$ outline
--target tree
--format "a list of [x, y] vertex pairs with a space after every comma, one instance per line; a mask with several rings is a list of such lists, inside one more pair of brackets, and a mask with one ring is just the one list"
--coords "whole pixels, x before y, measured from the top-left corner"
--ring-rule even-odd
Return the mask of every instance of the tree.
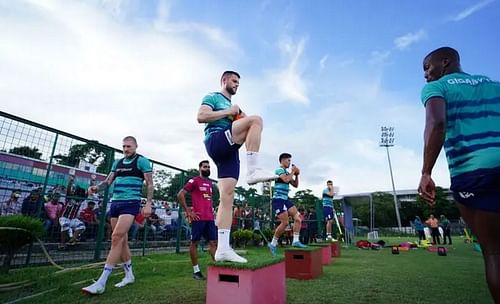
[[305, 190], [301, 190], [296, 192], [293, 198], [294, 202], [297, 207], [302, 206], [308, 209], [312, 207], [316, 207], [316, 204], [319, 200], [319, 198], [314, 195], [311, 189], [305, 189]]
[[417, 198], [417, 202], [420, 207], [422, 211], [423, 219], [427, 219], [431, 213], [436, 217], [439, 218], [440, 215], [445, 215], [449, 219], [460, 219], [460, 213], [453, 199], [449, 199], [445, 189], [440, 187], [436, 187], [436, 204], [431, 207], [420, 197]]
[[30, 148], [29, 146], [21, 146], [19, 147], [15, 147], [9, 150], [9, 153], [28, 157], [36, 159], [41, 159], [42, 154], [37, 147]]
[[59, 154], [54, 156], [58, 163], [58, 164], [67, 166], [74, 167], [78, 166], [79, 162], [82, 160], [92, 164], [97, 164], [96, 172], [107, 174], [107, 169], [108, 159], [112, 154], [110, 150], [103, 148], [99, 145], [97, 141], [90, 141], [89, 143], [81, 144], [71, 146], [67, 155]]

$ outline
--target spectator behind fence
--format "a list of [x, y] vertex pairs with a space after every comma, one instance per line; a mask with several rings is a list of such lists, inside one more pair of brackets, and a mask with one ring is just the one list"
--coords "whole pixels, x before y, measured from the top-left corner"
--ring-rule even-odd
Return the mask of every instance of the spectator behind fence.
[[300, 240], [303, 244], [307, 244], [309, 243], [308, 228], [307, 230], [308, 224], [306, 221], [306, 215], [304, 207], [299, 207], [298, 212], [299, 210], [299, 215], [301, 219], [301, 227], [299, 236]]
[[59, 203], [60, 195], [60, 194], [56, 192], [51, 195], [50, 200], [49, 202], [45, 204], [45, 211], [47, 218], [46, 220], [45, 218], [44, 225], [45, 231], [50, 232], [51, 227], [56, 227], [58, 224], [59, 218], [62, 212], [63, 206]]
[[312, 243], [316, 243], [317, 241], [317, 228], [318, 230], [317, 217], [316, 212], [314, 207], [311, 207], [308, 215], [307, 216], [307, 220], [309, 221], [308, 228], [309, 241]]
[[[37, 188], [37, 189], [32, 190], [30, 194], [23, 201], [21, 210], [22, 214], [27, 216], [45, 218], [45, 215], [44, 208], [40, 208], [42, 207], [44, 202], [44, 198], [41, 195], [42, 190], [41, 188]], [[40, 209], [40, 213], [39, 215], [39, 211]]]
[[63, 207], [62, 215], [59, 219], [59, 223], [61, 228], [61, 243], [58, 248], [65, 249], [67, 237], [71, 238], [69, 244], [76, 244], [79, 240], [81, 235], [85, 230], [85, 225], [78, 217], [82, 202], [85, 197], [85, 190], [77, 186], [73, 188], [75, 176], [70, 175], [67, 187], [66, 201]]
[[430, 216], [426, 223], [430, 228], [431, 230], [432, 239], [432, 243], [433, 245], [440, 244], [439, 222], [434, 216], [433, 214], [430, 214]]
[[96, 235], [98, 225], [98, 221], [97, 216], [95, 209], [95, 202], [93, 201], [88, 201], [87, 204], [86, 208], [82, 209], [80, 212], [80, 218], [83, 222], [85, 224], [86, 230], [89, 233], [86, 233], [87, 237], [94, 239]]
[[[129, 240], [133, 240], [135, 242], [137, 241], [137, 237], [139, 229], [144, 229], [145, 219], [144, 215], [140, 212], [135, 216], [134, 221], [134, 222], [129, 230], [128, 235], [129, 233]], [[140, 210], [142, 211], [142, 206]]]
[[415, 231], [416, 231], [419, 238], [419, 242], [421, 240], [425, 240], [424, 224], [422, 222], [419, 216], [416, 216], [414, 221]]
[[449, 245], [452, 245], [451, 235], [450, 222], [444, 215], [440, 215], [440, 226], [442, 227], [443, 231], [443, 244], [447, 245], [447, 237], [449, 241]]
[[22, 207], [22, 203], [18, 201], [21, 195], [21, 191], [19, 190], [13, 190], [11, 194], [9, 199], [1, 203], [0, 208], [0, 216], [6, 216], [20, 214]]

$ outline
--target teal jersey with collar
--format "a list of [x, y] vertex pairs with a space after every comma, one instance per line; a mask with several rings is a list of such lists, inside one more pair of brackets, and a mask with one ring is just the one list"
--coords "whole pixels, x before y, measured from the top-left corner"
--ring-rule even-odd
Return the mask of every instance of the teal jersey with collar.
[[329, 194], [329, 189], [327, 188], [323, 190], [322, 197], [322, 202], [324, 207], [329, 207], [333, 208], [333, 198], [334, 196]]
[[444, 147], [446, 154], [451, 177], [484, 169], [500, 168], [500, 83], [485, 76], [462, 73], [453, 73], [443, 76], [438, 80], [430, 82], [424, 86], [421, 96], [421, 100], [425, 107], [428, 100], [433, 97], [439, 97], [444, 99], [446, 103], [446, 131]]
[[[273, 196], [273, 199], [281, 199], [288, 200], [288, 194], [290, 189], [289, 187], [289, 183], [284, 182], [279, 178], [277, 178], [275, 184]], [[289, 176], [290, 172], [289, 174], [286, 169], [282, 167], [280, 167], [274, 171], [277, 176], [280, 176], [284, 174]]]
[[[231, 101], [227, 98], [220, 92], [215, 92], [209, 94], [202, 99], [202, 104], [210, 107], [214, 111], [219, 111], [227, 109], [232, 106]], [[226, 130], [230, 128], [232, 124], [232, 120], [228, 117], [225, 117], [218, 120], [212, 122], [206, 123], [204, 132], [205, 134], [205, 141], [209, 138], [212, 133]]]
[[[143, 179], [135, 176], [118, 176], [114, 178], [113, 186], [113, 192], [112, 201], [130, 201], [141, 200], [142, 196], [142, 189], [144, 181]], [[124, 164], [130, 164], [134, 162], [137, 157], [137, 169], [144, 173], [152, 173], [152, 167], [150, 161], [142, 155], [137, 155], [130, 159], [124, 158], [123, 161]], [[121, 159], [115, 160], [112, 166], [112, 172], [117, 172], [117, 166]]]

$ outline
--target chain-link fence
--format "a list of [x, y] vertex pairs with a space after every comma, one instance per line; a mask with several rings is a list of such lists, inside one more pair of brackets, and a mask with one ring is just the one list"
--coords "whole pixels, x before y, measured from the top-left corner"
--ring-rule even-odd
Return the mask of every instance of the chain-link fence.
[[[108, 214], [112, 189], [98, 195], [88, 196], [86, 191], [88, 187], [104, 180], [111, 169], [113, 161], [123, 157], [120, 150], [111, 147], [2, 112], [0, 112], [0, 216], [21, 214], [38, 218], [43, 222], [45, 230], [43, 242], [50, 256], [58, 263], [64, 263], [100, 260], [106, 255], [110, 247], [111, 226]], [[155, 185], [154, 213], [149, 220], [138, 216], [129, 232], [129, 237], [132, 253], [136, 255], [156, 251], [179, 251], [186, 246], [190, 236], [190, 228], [184, 221], [176, 200], [176, 194], [190, 176], [190, 172], [151, 160]], [[16, 266], [48, 263], [40, 245], [35, 243], [23, 248], [16, 255], [12, 263]]]

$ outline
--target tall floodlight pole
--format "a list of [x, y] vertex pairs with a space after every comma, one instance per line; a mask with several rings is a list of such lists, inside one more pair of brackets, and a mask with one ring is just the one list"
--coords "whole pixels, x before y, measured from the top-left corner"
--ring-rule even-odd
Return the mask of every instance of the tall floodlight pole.
[[390, 158], [389, 147], [393, 147], [395, 139], [394, 138], [394, 127], [389, 127], [381, 126], [381, 133], [380, 146], [386, 148], [387, 155], [390, 172], [391, 179], [393, 191], [394, 206], [395, 208], [398, 226], [401, 231], [401, 222], [397, 200], [397, 196], [394, 181], [391, 162]]

